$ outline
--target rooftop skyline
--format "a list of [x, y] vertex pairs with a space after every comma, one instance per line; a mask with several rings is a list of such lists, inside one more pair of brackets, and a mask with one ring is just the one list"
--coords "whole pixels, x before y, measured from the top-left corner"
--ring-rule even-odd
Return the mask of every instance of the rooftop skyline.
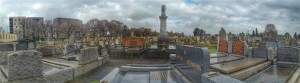
[[0, 26], [5, 28], [8, 27], [8, 17], [20, 16], [37, 17], [44, 17], [44, 19], [53, 19], [57, 17], [75, 18], [82, 20], [84, 24], [89, 20], [94, 18], [120, 21], [131, 27], [144, 27], [151, 28], [154, 30], [159, 31], [159, 17], [161, 9], [161, 5], [166, 4], [166, 15], [168, 16], [167, 23], [167, 30], [175, 32], [183, 32], [188, 35], [192, 35], [195, 27], [204, 29], [208, 33], [217, 34], [222, 26], [228, 32], [237, 33], [242, 32], [246, 33], [249, 31], [250, 35], [257, 27], [259, 32], [263, 32], [267, 23], [275, 24], [279, 34], [283, 34], [287, 32], [292, 34], [300, 30], [300, 0], [242, 0], [244, 1], [236, 0], [166, 0], [103, 0], [99, 1], [89, 0], [79, 0], [75, 1], [61, 0], [57, 1], [49, 0], [41, 0], [43, 1], [35, 0], [0, 0]]

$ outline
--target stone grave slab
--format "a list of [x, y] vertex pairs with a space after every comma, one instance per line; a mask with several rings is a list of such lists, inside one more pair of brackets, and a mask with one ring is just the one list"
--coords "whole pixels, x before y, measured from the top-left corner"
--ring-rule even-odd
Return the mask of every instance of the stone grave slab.
[[224, 57], [210, 58], [210, 64], [214, 64], [226, 62], [231, 61], [242, 59], [244, 57], [234, 56], [226, 56]]
[[299, 48], [293, 47], [280, 47], [282, 48], [278, 48], [277, 53], [277, 61], [281, 61], [294, 62], [299, 62]]
[[272, 65], [272, 66], [261, 72], [256, 75], [253, 76], [245, 80], [245, 82], [250, 83], [285, 83], [289, 77], [293, 72], [296, 67], [294, 64], [294, 66], [288, 65]]
[[224, 63], [211, 65], [211, 68], [221, 71], [223, 73], [229, 74], [230, 73], [246, 68], [257, 64], [263, 62], [267, 60], [268, 59], [260, 58], [247, 58], [245, 59], [240, 60]]

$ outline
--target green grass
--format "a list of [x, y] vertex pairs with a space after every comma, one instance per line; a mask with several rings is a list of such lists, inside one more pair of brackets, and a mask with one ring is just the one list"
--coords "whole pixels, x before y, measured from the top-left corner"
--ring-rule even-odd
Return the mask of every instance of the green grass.
[[100, 83], [100, 80], [94, 80], [96, 81], [92, 81], [91, 83]]
[[208, 48], [211, 54], [212, 53], [216, 53], [217, 51], [217, 49], [213, 47], [208, 47]]

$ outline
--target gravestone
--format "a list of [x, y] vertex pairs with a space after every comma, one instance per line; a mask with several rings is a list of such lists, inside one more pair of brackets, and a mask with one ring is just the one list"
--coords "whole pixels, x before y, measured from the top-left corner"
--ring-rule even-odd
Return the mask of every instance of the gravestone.
[[[203, 73], [210, 71], [210, 54], [208, 49], [206, 48], [197, 47], [189, 46], [185, 46], [177, 45], [176, 48], [176, 59], [178, 60], [174, 61], [174, 62], [176, 66], [174, 67], [176, 68], [184, 74], [187, 78], [191, 79], [191, 81], [195, 83], [200, 82], [201, 82], [202, 79], [201, 78]], [[179, 65], [176, 65], [177, 64]]]
[[233, 42], [232, 43], [232, 54], [243, 55], [247, 54], [245, 52], [245, 46], [246, 48], [245, 42], [241, 41], [235, 41]]
[[231, 54], [232, 52], [233, 47], [233, 43], [234, 42], [230, 41], [228, 43], [228, 53]]
[[0, 51], [14, 51], [14, 45], [12, 44], [0, 44]]
[[268, 58], [268, 54], [267, 51], [268, 53], [267, 48], [263, 47], [259, 47], [257, 48], [253, 48], [253, 50], [252, 57], [259, 58]]
[[26, 41], [19, 41], [17, 45], [16, 43], [16, 49], [17, 51], [22, 50], [28, 50], [28, 42]]
[[88, 47], [90, 48], [85, 48], [80, 50], [81, 55], [80, 53], [79, 58], [79, 60], [78, 61], [80, 65], [83, 65], [91, 62], [97, 60], [97, 57], [99, 57], [98, 51], [98, 47]]
[[75, 53], [75, 45], [74, 44], [75, 38], [74, 34], [71, 34], [70, 38], [69, 38], [66, 46], [65, 47], [64, 54], [66, 55], [70, 54]]
[[75, 53], [75, 46], [73, 45], [66, 45], [65, 48], [64, 54], [66, 55], [70, 54]]
[[297, 39], [292, 39], [291, 44], [292, 47], [297, 47], [298, 45]]
[[30, 78], [39, 76], [43, 76], [42, 63], [42, 54], [39, 52], [31, 50], [27, 50], [29, 51], [20, 51], [9, 54], [8, 57], [7, 64], [5, 65], [1, 65], [1, 68], [6, 75], [9, 81], [10, 80], [14, 80], [19, 79]]
[[28, 50], [32, 50], [35, 49], [35, 42], [29, 42], [28, 45]]
[[285, 47], [286, 46], [286, 42], [284, 40], [280, 39], [277, 43], [277, 46], [280, 47]]
[[38, 46], [37, 51], [41, 52], [43, 57], [46, 56], [52, 56], [53, 54], [53, 48], [47, 47], [39, 47]]
[[293, 47], [280, 47], [282, 48], [278, 48], [277, 53], [277, 61], [281, 61], [294, 62], [299, 62], [299, 48]]
[[277, 45], [276, 42], [266, 42], [265, 48], [266, 47], [267, 48], [271, 47], [275, 53], [277, 49]]
[[224, 53], [228, 53], [228, 41], [226, 40], [220, 40], [219, 43], [218, 51]]

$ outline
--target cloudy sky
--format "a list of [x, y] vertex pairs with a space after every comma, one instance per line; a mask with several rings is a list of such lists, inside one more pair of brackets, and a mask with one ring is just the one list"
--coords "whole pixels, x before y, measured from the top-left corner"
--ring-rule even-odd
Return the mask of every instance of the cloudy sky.
[[168, 15], [167, 26], [168, 31], [179, 32], [183, 32], [186, 34], [192, 34], [194, 28], [196, 27], [201, 28], [212, 34], [217, 34], [221, 27], [224, 27], [227, 32], [231, 31], [232, 33], [245, 32], [243, 33], [251, 32], [257, 27], [259, 32], [263, 32], [265, 25], [271, 23], [275, 25], [280, 34], [287, 32], [292, 33], [300, 33], [300, 0], [0, 0], [0, 26], [8, 28], [8, 17], [15, 16], [33, 16], [44, 17], [44, 19], [52, 19], [58, 17], [76, 18], [81, 20], [85, 23], [90, 19], [94, 18], [112, 20], [119, 20], [131, 27], [148, 27], [159, 32], [159, 17], [162, 3], [166, 5], [166, 14]]

